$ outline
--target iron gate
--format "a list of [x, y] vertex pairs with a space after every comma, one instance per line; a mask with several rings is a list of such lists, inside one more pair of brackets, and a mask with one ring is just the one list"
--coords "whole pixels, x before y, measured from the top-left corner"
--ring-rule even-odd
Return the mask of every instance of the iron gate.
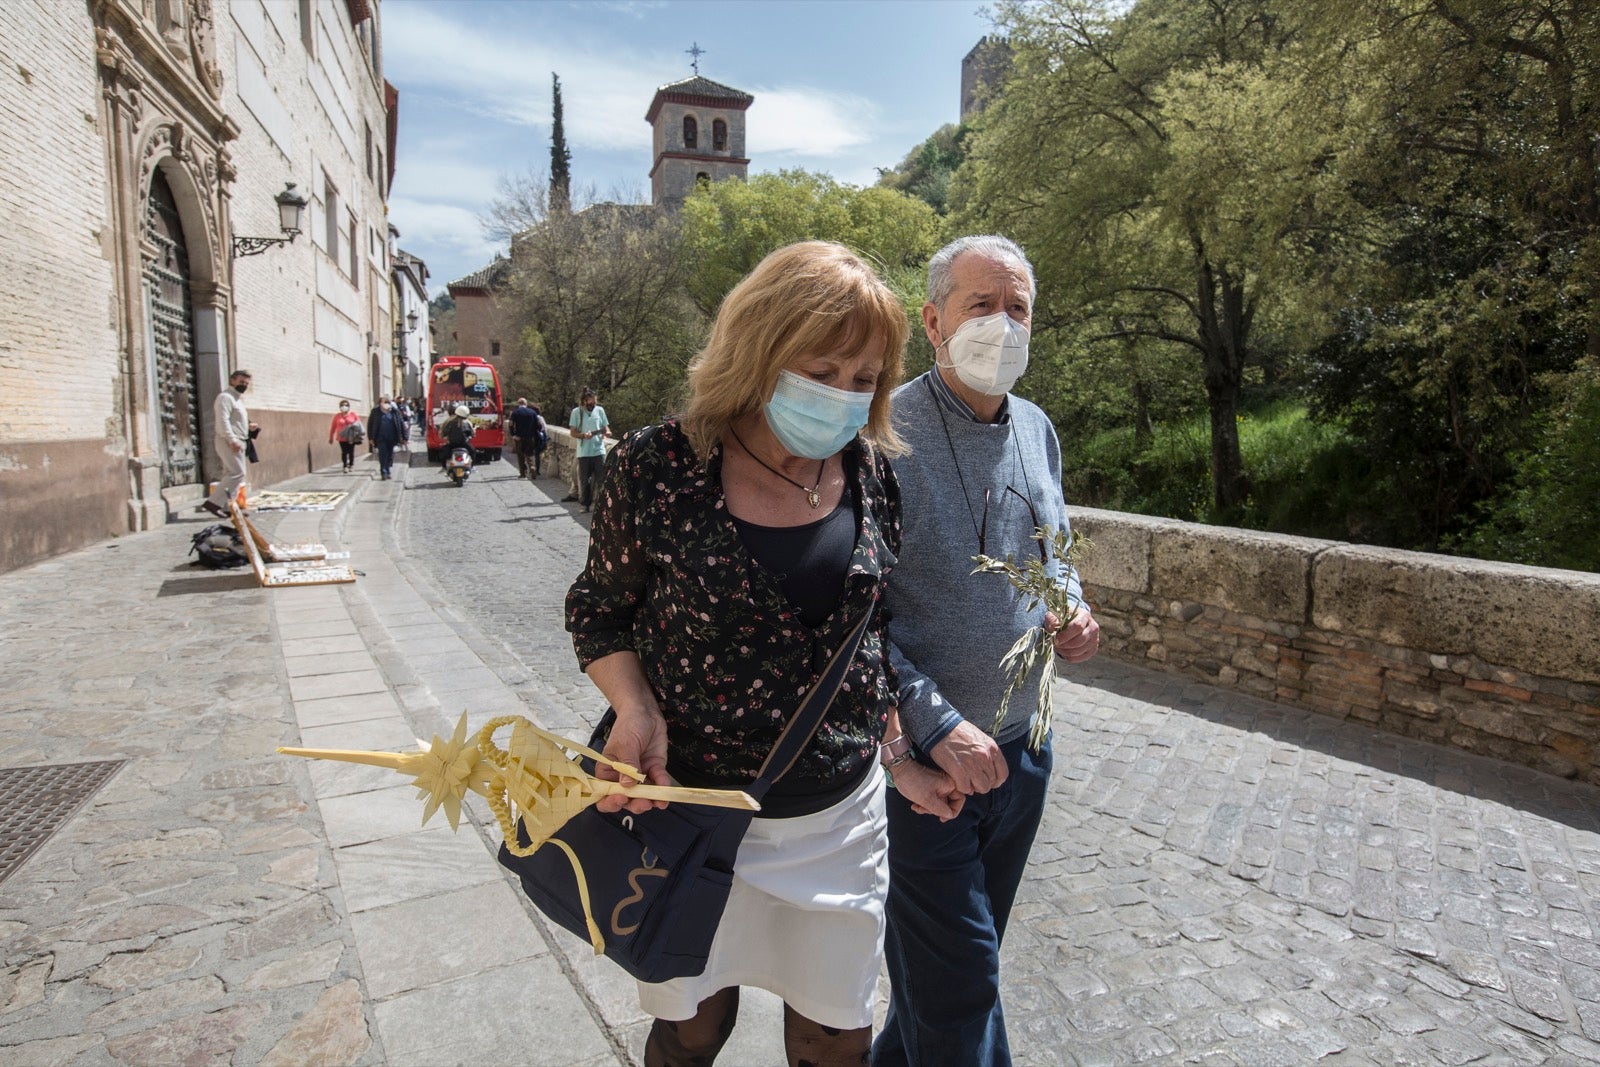
[[200, 424], [196, 380], [189, 264], [181, 220], [170, 186], [159, 171], [153, 179], [147, 214], [147, 237], [159, 251], [144, 272], [156, 366], [157, 399], [161, 423], [161, 487], [198, 483], [202, 476], [200, 461]]

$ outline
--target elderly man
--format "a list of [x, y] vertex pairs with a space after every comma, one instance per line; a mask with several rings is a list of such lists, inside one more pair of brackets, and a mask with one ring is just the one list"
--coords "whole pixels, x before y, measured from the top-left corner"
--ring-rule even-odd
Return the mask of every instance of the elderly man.
[[[997, 735], [991, 736], [1006, 680], [997, 664], [1019, 636], [1035, 624], [1055, 629], [1055, 653], [1071, 663], [1086, 660], [1098, 649], [1098, 626], [1085, 608], [1066, 624], [1027, 604], [997, 575], [972, 573], [974, 555], [1027, 557], [1043, 550], [1032, 535], [1036, 526], [1067, 527], [1059, 443], [1053, 426], [1039, 407], [1008, 392], [1025, 369], [1035, 281], [1022, 249], [1001, 236], [972, 236], [953, 241], [930, 260], [923, 324], [935, 351], [935, 368], [897, 389], [893, 402], [896, 428], [912, 449], [894, 464], [901, 486], [904, 543], [887, 597], [891, 658], [900, 679], [900, 717], [913, 757], [943, 767], [965, 799], [954, 820], [928, 818], [895, 791], [889, 794], [890, 879], [886, 955], [893, 989], [887, 1021], [873, 1048], [873, 1065], [942, 1064], [976, 1067], [1011, 1063], [999, 991], [999, 948], [1042, 813], [1052, 761], [1048, 737], [1037, 752], [1028, 747], [1030, 725], [1038, 710], [1037, 673], [1014, 694]], [[1056, 579], [1077, 595], [1078, 577], [1051, 562]], [[897, 762], [907, 742], [891, 742], [886, 756]]]
[[519, 477], [539, 478], [543, 446], [544, 421], [536, 408], [529, 406], [527, 399], [519, 397], [509, 419], [511, 435], [514, 439], [519, 468]]
[[221, 468], [221, 475], [212, 494], [195, 509], [224, 518], [229, 517], [229, 502], [234, 500], [245, 479], [246, 452], [255, 424], [250, 422], [243, 398], [251, 385], [252, 375], [246, 370], [235, 370], [228, 377], [228, 388], [219, 392], [213, 404], [214, 441]]

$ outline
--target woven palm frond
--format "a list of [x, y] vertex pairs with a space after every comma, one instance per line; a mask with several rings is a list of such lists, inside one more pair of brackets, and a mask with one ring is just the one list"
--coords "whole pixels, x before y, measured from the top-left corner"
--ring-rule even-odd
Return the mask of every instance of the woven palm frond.
[[[280, 747], [281, 754], [388, 767], [412, 778], [424, 803], [423, 824], [442, 808], [454, 830], [458, 828], [462, 801], [469, 790], [485, 797], [496, 816], [509, 849], [523, 855], [540, 845], [580, 810], [615, 793], [634, 798], [759, 810], [759, 805], [743, 791], [702, 789], [644, 784], [642, 771], [538, 727], [520, 715], [495, 718], [469, 737], [465, 711], [448, 741], [435, 736], [430, 744], [419, 741], [421, 751], [410, 753]], [[578, 760], [581, 756], [613, 768], [622, 776], [622, 781], [607, 781], [589, 774]], [[520, 814], [532, 844], [526, 850], [518, 845], [513, 807]], [[502, 749], [493, 742], [493, 733], [508, 725], [513, 728], [508, 748]]]

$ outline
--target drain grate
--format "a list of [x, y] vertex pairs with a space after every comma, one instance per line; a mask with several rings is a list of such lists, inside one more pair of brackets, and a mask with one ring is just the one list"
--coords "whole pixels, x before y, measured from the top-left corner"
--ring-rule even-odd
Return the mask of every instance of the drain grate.
[[0, 768], [0, 882], [4, 881], [58, 830], [112, 777], [125, 761], [109, 761], [32, 767]]

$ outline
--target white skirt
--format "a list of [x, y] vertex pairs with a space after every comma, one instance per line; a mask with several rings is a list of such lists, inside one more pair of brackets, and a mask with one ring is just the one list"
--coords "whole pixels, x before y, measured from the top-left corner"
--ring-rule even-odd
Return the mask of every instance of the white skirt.
[[740, 846], [727, 905], [703, 974], [659, 983], [637, 983], [641, 1008], [652, 1017], [678, 1021], [693, 1017], [701, 1000], [727, 987], [750, 986], [770, 990], [801, 1015], [822, 1025], [850, 1030], [871, 1026], [885, 933], [884, 905], [888, 881], [887, 838], [883, 772], [876, 764], [853, 794], [820, 813], [787, 819], [755, 819]]

